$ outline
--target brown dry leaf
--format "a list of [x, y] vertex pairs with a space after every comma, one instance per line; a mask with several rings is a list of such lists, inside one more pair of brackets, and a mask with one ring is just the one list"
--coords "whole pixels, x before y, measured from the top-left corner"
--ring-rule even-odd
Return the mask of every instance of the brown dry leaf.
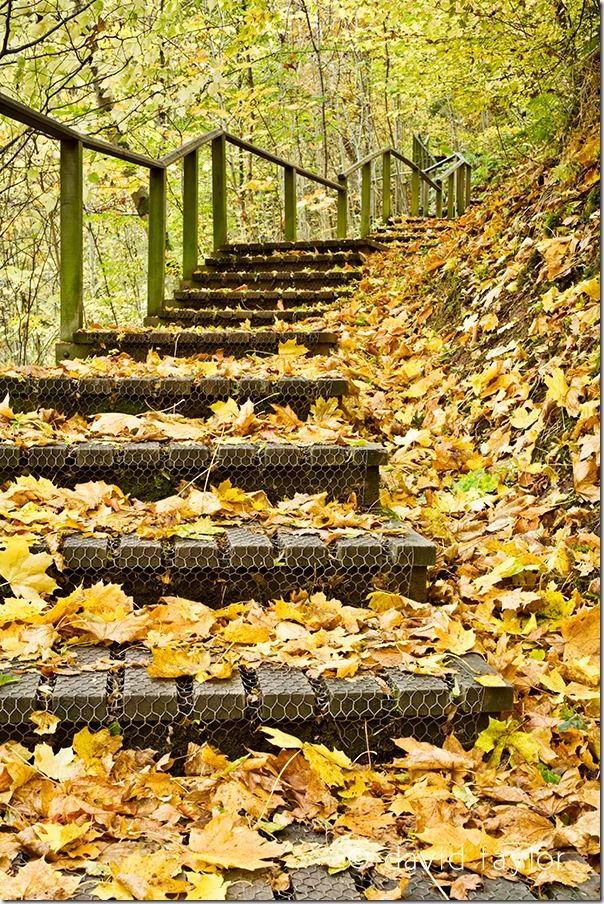
[[473, 874], [464, 874], [456, 878], [449, 889], [448, 898], [455, 900], [468, 900], [468, 892], [477, 890], [482, 888], [483, 884], [483, 880], [479, 875]]
[[396, 760], [397, 766], [410, 771], [419, 771], [440, 770], [451, 771], [460, 769], [466, 771], [474, 768], [474, 760], [462, 751], [447, 750], [429, 743], [418, 741], [411, 737], [394, 739], [394, 743], [407, 752], [407, 756]]
[[191, 832], [189, 842], [190, 850], [199, 856], [195, 859], [200, 863], [227, 868], [233, 867], [248, 870], [260, 869], [271, 865], [274, 859], [281, 857], [291, 849], [291, 845], [268, 841], [233, 815], [227, 812], [213, 817], [202, 829], [194, 828]]
[[7, 900], [65, 900], [73, 897], [82, 879], [78, 876], [69, 876], [53, 867], [43, 859], [36, 859], [28, 862], [13, 876], [5, 872], [0, 872], [0, 879], [3, 897]]
[[538, 869], [529, 876], [537, 887], [547, 884], [557, 882], [570, 887], [575, 888], [588, 879], [594, 872], [588, 863], [572, 860], [568, 860], [562, 861], [554, 858], [548, 865], [541, 869]]

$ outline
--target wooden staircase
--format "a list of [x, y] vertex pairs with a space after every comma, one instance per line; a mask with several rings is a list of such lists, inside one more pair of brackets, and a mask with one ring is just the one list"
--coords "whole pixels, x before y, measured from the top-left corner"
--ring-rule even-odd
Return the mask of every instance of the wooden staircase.
[[[241, 669], [231, 679], [198, 684], [187, 678], [155, 679], [141, 667], [151, 656], [143, 646], [113, 644], [109, 646], [75, 648], [75, 664], [70, 675], [57, 677], [42, 704], [61, 718], [61, 738], [85, 724], [100, 726], [116, 720], [131, 742], [181, 749], [186, 740], [210, 738], [235, 756], [247, 746], [263, 747], [260, 725], [277, 724], [299, 735], [343, 748], [354, 757], [366, 755], [368, 738], [373, 757], [393, 754], [390, 738], [405, 734], [440, 743], [450, 729], [470, 744], [489, 716], [512, 707], [510, 686], [486, 687], [475, 679], [492, 671], [479, 656], [451, 657], [448, 676], [437, 678], [394, 668], [346, 679], [313, 677], [302, 670], [263, 665]], [[359, 607], [376, 588], [420, 601], [427, 599], [427, 572], [435, 561], [436, 548], [414, 531], [376, 516], [376, 527], [328, 542], [319, 530], [284, 526], [274, 531], [234, 521], [217, 536], [149, 540], [134, 534], [66, 534], [60, 544], [62, 568], [54, 574], [64, 593], [102, 578], [120, 584], [140, 609], [156, 605], [163, 596], [177, 596], [218, 607], [252, 598], [264, 603], [302, 591], [323, 593]], [[314, 243], [312, 247], [231, 245], [213, 254], [148, 329], [129, 331], [80, 331], [76, 341], [97, 356], [116, 349], [143, 360], [152, 348], [161, 355], [201, 354], [205, 361], [216, 349], [223, 356], [275, 354], [281, 343], [296, 341], [318, 356], [334, 349], [338, 335], [326, 331], [316, 315], [319, 298], [334, 311], [361, 276], [366, 255], [377, 254], [401, 234], [430, 242], [443, 224], [398, 223], [377, 241]], [[6, 481], [25, 473], [71, 487], [86, 481], [105, 480], [144, 500], [161, 499], [204, 474], [206, 486], [227, 480], [247, 492], [264, 491], [275, 504], [298, 493], [326, 492], [327, 499], [346, 500], [354, 493], [359, 511], [379, 510], [379, 467], [388, 460], [383, 446], [243, 442], [230, 444], [90, 441], [71, 446], [58, 443], [24, 449], [0, 446], [0, 477]], [[348, 382], [335, 373], [322, 378], [176, 379], [46, 376], [24, 382], [17, 376], [0, 378], [0, 393], [7, 393], [15, 409], [51, 407], [65, 414], [174, 408], [186, 416], [205, 417], [216, 400], [253, 401], [259, 411], [277, 400], [305, 418], [316, 399], [342, 399], [348, 391]], [[26, 712], [41, 705], [39, 689], [47, 683], [44, 673], [29, 670], [26, 682], [0, 687], [0, 709], [5, 737], [27, 733]], [[190, 330], [191, 320], [199, 313], [227, 316], [225, 326], [215, 330]], [[249, 321], [257, 312], [272, 317], [271, 329], [255, 329]], [[291, 324], [280, 317], [293, 310], [300, 313], [300, 323]], [[109, 658], [112, 670], [95, 672]], [[36, 551], [48, 548], [42, 536]]]
[[[0, 95], [0, 111], [62, 142], [61, 360], [120, 351], [143, 363], [151, 351], [172, 359], [168, 374], [131, 370], [118, 375], [100, 365], [94, 375], [63, 367], [0, 376], [0, 398], [8, 394], [13, 411], [52, 409], [65, 414], [176, 412], [186, 418], [208, 418], [218, 402], [253, 403], [256, 413], [269, 412], [276, 403], [303, 421], [317, 404], [342, 401], [351, 389], [332, 355], [314, 375], [278, 373], [279, 351], [326, 357], [337, 347], [337, 330], [325, 328], [323, 313], [337, 310], [361, 278], [367, 255], [380, 254], [393, 242], [434, 243], [445, 223], [439, 218], [418, 219], [418, 213], [462, 213], [470, 193], [469, 164], [459, 154], [440, 162], [410, 160], [389, 147], [373, 153], [334, 180], [322, 178], [218, 129], [157, 160], [79, 134]], [[160, 441], [104, 440], [91, 436], [76, 444], [49, 440], [25, 448], [16, 442], [0, 444], [0, 479], [5, 483], [28, 477], [26, 521], [34, 552], [51, 552], [60, 596], [101, 581], [118, 583], [134, 599], [135, 613], [146, 613], [164, 597], [179, 597], [218, 608], [252, 599], [265, 606], [275, 599], [297, 603], [318, 592], [347, 606], [365, 606], [370, 591], [392, 592], [420, 604], [427, 599], [429, 571], [436, 561], [436, 547], [410, 527], [392, 521], [379, 509], [379, 469], [388, 457], [379, 443], [224, 442]], [[152, 652], [141, 641], [57, 642], [46, 662], [3, 659], [0, 675], [18, 679], [0, 682], [0, 741], [44, 742], [57, 749], [70, 744], [75, 730], [108, 727], [123, 734], [126, 747], [151, 748], [174, 757], [173, 773], [181, 771], [189, 742], [214, 744], [231, 757], [270, 748], [261, 728], [269, 725], [343, 751], [359, 761], [379, 762], [398, 752], [391, 739], [407, 735], [440, 745], [451, 731], [468, 746], [489, 720], [512, 707], [513, 691], [504, 681], [481, 681], [494, 670], [478, 655], [449, 656], [444, 674], [432, 675], [399, 662], [340, 678], [334, 668], [290, 667], [258, 655], [238, 662], [229, 676], [196, 682], [188, 672], [160, 679], [149, 673]], [[141, 328], [84, 328], [82, 286], [82, 149], [88, 148], [150, 169], [148, 317]], [[141, 536], [137, 520], [149, 501], [174, 499], [183, 487], [206, 488], [225, 483], [247, 493], [264, 493], [273, 506], [317, 491], [325, 494], [323, 504], [351, 499], [350, 527], [340, 533], [289, 521], [284, 513], [275, 525], [234, 515], [198, 532]], [[226, 233], [226, 143], [271, 160], [284, 169], [285, 242], [229, 244]], [[80, 525], [74, 515], [52, 500], [64, 526], [45, 530], [31, 510], [44, 510], [54, 487], [69, 488], [101, 480], [128, 493], [133, 513], [125, 528]], [[391, 886], [382, 875], [350, 869], [331, 875], [321, 866], [290, 870], [290, 891], [280, 897], [295, 900], [359, 900], [369, 885]], [[173, 300], [164, 301], [165, 170], [179, 160], [184, 166], [183, 281]], [[337, 239], [296, 242], [296, 179], [309, 178], [337, 193]], [[197, 267], [197, 154], [205, 143], [212, 144], [214, 253]], [[391, 163], [396, 158], [409, 168], [410, 217], [398, 222], [390, 213]], [[274, 900], [263, 871], [242, 877], [229, 870], [228, 900]], [[346, 238], [351, 192], [348, 179], [361, 171], [360, 238]], [[382, 226], [372, 232], [371, 168], [378, 159], [383, 164]], [[419, 869], [412, 875], [407, 896], [417, 900], [441, 900]], [[60, 719], [54, 733], [36, 735], [30, 715], [42, 711]], [[515, 900], [516, 885], [489, 879], [489, 897]], [[280, 835], [285, 841], [300, 829], [292, 824]], [[0, 584], [0, 598], [13, 596], [9, 584]], [[370, 528], [353, 519], [368, 516]]]

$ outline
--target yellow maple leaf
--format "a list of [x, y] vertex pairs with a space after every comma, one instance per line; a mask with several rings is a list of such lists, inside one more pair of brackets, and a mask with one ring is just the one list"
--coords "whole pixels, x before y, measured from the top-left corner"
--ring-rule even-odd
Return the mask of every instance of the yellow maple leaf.
[[16, 597], [35, 602], [41, 600], [41, 594], [52, 593], [58, 586], [55, 580], [45, 573], [53, 562], [53, 557], [46, 553], [31, 554], [29, 545], [25, 539], [18, 537], [12, 537], [4, 540], [4, 548], [0, 553], [0, 574], [10, 586]]
[[219, 401], [209, 406], [214, 414], [216, 419], [219, 423], [233, 421], [240, 415], [240, 408], [238, 404], [233, 398], [230, 398], [226, 401]]
[[161, 648], [156, 648], [152, 650], [153, 659], [146, 669], [151, 677], [162, 678], [174, 678], [189, 675], [196, 675], [207, 671], [211, 663], [211, 657], [209, 652], [203, 649], [179, 649], [170, 646]]
[[196, 901], [219, 901], [226, 900], [226, 893], [228, 888], [231, 883], [225, 881], [219, 874], [211, 873], [201, 873], [185, 872], [186, 880], [191, 884], [191, 888], [187, 894], [185, 900]]
[[36, 727], [33, 732], [41, 735], [51, 734], [55, 733], [60, 722], [61, 721], [59, 717], [45, 710], [31, 712], [30, 717], [29, 717]]
[[87, 772], [102, 773], [108, 771], [105, 764], [110, 768], [112, 764], [112, 755], [122, 747], [122, 738], [118, 735], [112, 735], [108, 729], [104, 728], [96, 732], [91, 732], [86, 726], [73, 736], [73, 748], [78, 757], [84, 762]]
[[49, 846], [51, 850], [55, 853], [71, 844], [76, 840], [88, 833], [92, 826], [92, 822], [87, 822], [80, 825], [73, 823], [63, 825], [55, 823], [46, 822], [44, 823], [35, 823], [32, 827], [34, 831], [40, 840]]
[[343, 787], [346, 782], [346, 771], [352, 769], [352, 761], [340, 750], [329, 750], [324, 744], [317, 744], [303, 743], [303, 753], [311, 768], [329, 787]]
[[264, 727], [260, 730], [266, 734], [269, 742], [282, 749], [301, 749], [304, 743], [294, 736], [286, 733], [278, 729], [269, 727]]
[[264, 643], [270, 639], [271, 635], [269, 628], [263, 625], [246, 624], [241, 618], [230, 622], [223, 630], [222, 633], [224, 640], [230, 643], [245, 644], [259, 644]]
[[76, 762], [74, 751], [72, 747], [62, 748], [55, 753], [50, 745], [43, 743], [35, 746], [33, 766], [37, 771], [50, 778], [60, 781], [65, 781], [75, 777], [82, 772], [81, 765]]
[[545, 376], [545, 382], [548, 388], [546, 397], [553, 400], [560, 406], [564, 406], [570, 388], [567, 382], [563, 370], [559, 367], [553, 367], [551, 376]]
[[248, 870], [262, 869], [272, 864], [272, 858], [279, 857], [290, 850], [291, 845], [268, 841], [257, 832], [240, 822], [235, 814], [225, 812], [213, 817], [202, 829], [192, 828], [189, 840], [189, 849], [199, 855], [197, 859], [200, 863], [227, 868], [233, 867]]
[[303, 345], [299, 344], [295, 339], [291, 339], [284, 342], [279, 343], [278, 350], [279, 356], [286, 357], [298, 357], [306, 355], [308, 353], [308, 349]]

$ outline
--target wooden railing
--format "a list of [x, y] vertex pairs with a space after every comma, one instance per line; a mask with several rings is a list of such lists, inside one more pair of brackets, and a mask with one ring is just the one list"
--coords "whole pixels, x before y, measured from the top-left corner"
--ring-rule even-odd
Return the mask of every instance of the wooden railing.
[[414, 135], [412, 160], [390, 146], [374, 152], [340, 173], [336, 181], [321, 176], [219, 128], [201, 134], [163, 157], [154, 158], [78, 132], [0, 92], [0, 114], [60, 142], [60, 341], [71, 344], [75, 331], [83, 327], [84, 315], [83, 290], [83, 149], [92, 150], [147, 169], [149, 173], [147, 311], [149, 316], [160, 315], [164, 303], [167, 187], [167, 170], [171, 165], [183, 161], [183, 235], [182, 266], [183, 280], [190, 281], [197, 266], [199, 213], [198, 179], [199, 149], [211, 144], [212, 176], [212, 220], [214, 249], [218, 250], [227, 243], [227, 143], [283, 169], [284, 207], [284, 238], [288, 243], [297, 241], [297, 178], [304, 178], [336, 192], [337, 203], [336, 236], [342, 240], [348, 236], [348, 212], [352, 194], [350, 178], [360, 169], [360, 237], [365, 238], [370, 233], [372, 224], [372, 172], [375, 160], [382, 159], [382, 220], [387, 223], [392, 215], [392, 160], [397, 160], [409, 169], [409, 211], [412, 216], [442, 215], [444, 199], [448, 218], [462, 214], [470, 198], [470, 164], [458, 153], [439, 161], [430, 154], [426, 140]]

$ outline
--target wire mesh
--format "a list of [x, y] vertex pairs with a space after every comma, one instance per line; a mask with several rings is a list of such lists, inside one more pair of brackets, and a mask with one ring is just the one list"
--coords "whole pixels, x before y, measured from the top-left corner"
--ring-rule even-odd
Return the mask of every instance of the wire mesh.
[[319, 399], [340, 398], [348, 394], [348, 382], [341, 378], [325, 378], [309, 379], [294, 377], [271, 379], [247, 377], [236, 380], [223, 377], [211, 377], [200, 379], [143, 377], [89, 377], [78, 379], [67, 377], [32, 378], [15, 376], [0, 376], [0, 395], [4, 398], [8, 393], [13, 410], [19, 412], [47, 408], [53, 408], [68, 416], [78, 413], [89, 414], [111, 411], [135, 414], [150, 410], [175, 412], [190, 417], [207, 417], [212, 414], [210, 406], [216, 402], [232, 398], [241, 403], [249, 399], [253, 401], [257, 411], [270, 411], [272, 403], [290, 406], [300, 418], [307, 418], [312, 404]]
[[360, 507], [367, 508], [377, 503], [379, 498], [379, 465], [388, 459], [384, 448], [376, 444], [362, 446], [298, 445], [286, 443], [218, 443], [214, 446], [182, 442], [143, 442], [133, 443], [84, 442], [77, 444], [60, 443], [51, 445], [22, 447], [11, 443], [0, 444], [0, 481], [10, 480], [21, 474], [45, 477], [63, 486], [72, 487], [81, 482], [104, 480], [143, 500], [155, 500], [176, 491], [184, 483], [219, 484], [228, 479], [235, 486], [247, 492], [264, 490], [271, 502], [297, 494], [327, 492], [329, 499], [346, 499], [354, 492]]
[[[229, 678], [199, 682], [189, 676], [170, 679], [151, 677], [147, 669], [152, 656], [145, 646], [115, 644], [110, 647], [84, 645], [72, 648], [73, 662], [68, 666], [35, 668], [18, 676], [16, 683], [0, 685], [0, 739], [30, 742], [36, 738], [30, 716], [32, 712], [46, 711], [61, 720], [49, 740], [58, 747], [69, 744], [74, 732], [86, 725], [92, 731], [106, 726], [123, 735], [126, 746], [147, 747], [184, 759], [190, 742], [214, 744], [230, 757], [240, 756], [246, 749], [271, 750], [261, 726], [275, 726], [304, 740], [344, 750], [351, 757], [365, 762], [389, 758], [398, 751], [391, 738], [408, 736], [440, 745], [455, 726], [456, 713], [464, 720], [463, 744], [471, 744], [489, 714], [498, 714], [512, 705], [512, 689], [499, 686], [497, 696], [474, 695], [470, 707], [469, 698], [459, 698], [454, 691], [460, 662], [451, 663], [451, 673], [443, 678], [409, 673], [395, 667], [350, 678], [317, 677], [312, 671], [271, 665], [237, 668]], [[474, 683], [485, 671], [474, 661]]]

